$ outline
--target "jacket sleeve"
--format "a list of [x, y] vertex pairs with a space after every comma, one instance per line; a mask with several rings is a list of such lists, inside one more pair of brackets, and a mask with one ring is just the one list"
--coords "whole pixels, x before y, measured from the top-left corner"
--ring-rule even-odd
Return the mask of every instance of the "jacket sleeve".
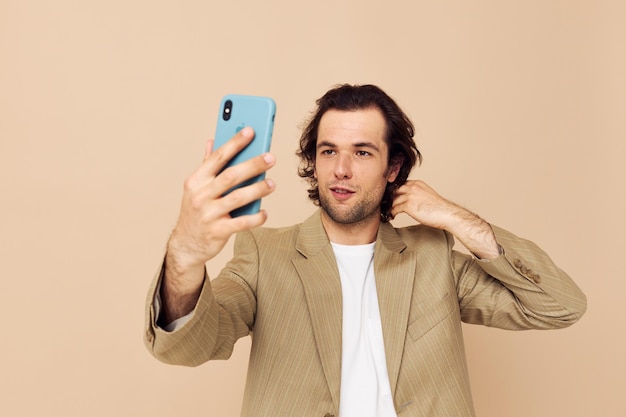
[[457, 290], [461, 311], [462, 320], [467, 323], [478, 324], [511, 330], [564, 328], [576, 322], [585, 313], [587, 304], [585, 295], [565, 272], [556, 266], [546, 253], [535, 244], [519, 237], [496, 226], [492, 226], [498, 242], [503, 249], [502, 254], [495, 260], [479, 260], [453, 251], [452, 263], [457, 279]]
[[156, 274], [148, 293], [146, 303], [146, 318], [144, 342], [149, 351], [158, 359], [166, 363], [189, 366], [196, 366], [213, 359], [226, 359], [231, 356], [235, 342], [240, 338], [248, 335], [253, 327], [256, 309], [255, 286], [258, 267], [258, 257], [254, 241], [250, 238], [245, 238], [245, 234], [236, 236], [235, 245], [235, 256], [214, 280], [210, 280], [206, 274], [201, 294], [189, 320], [172, 332], [167, 331], [158, 325], [157, 310], [155, 304], [156, 293], [160, 289], [163, 273], [163, 268]]

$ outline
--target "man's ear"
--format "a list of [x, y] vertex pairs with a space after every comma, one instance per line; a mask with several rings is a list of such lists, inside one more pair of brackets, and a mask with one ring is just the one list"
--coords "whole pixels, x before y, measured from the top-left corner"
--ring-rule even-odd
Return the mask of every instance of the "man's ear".
[[388, 170], [387, 179], [389, 183], [393, 183], [396, 179], [399, 173], [399, 172], [404, 160], [404, 158], [400, 157], [390, 161], [389, 167]]

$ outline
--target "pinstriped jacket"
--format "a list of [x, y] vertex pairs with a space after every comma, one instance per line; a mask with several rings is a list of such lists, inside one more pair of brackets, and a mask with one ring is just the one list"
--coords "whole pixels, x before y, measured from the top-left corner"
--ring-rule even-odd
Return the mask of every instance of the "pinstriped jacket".
[[[155, 357], [166, 363], [195, 366], [212, 359], [229, 358], [237, 339], [252, 335], [252, 347], [241, 416], [315, 416], [320, 417], [337, 415], [340, 400], [342, 300], [340, 279], [332, 248], [323, 228], [319, 211], [301, 224], [279, 229], [261, 228], [239, 234], [235, 241], [234, 257], [213, 281], [206, 278], [202, 292], [191, 319], [177, 331], [167, 332], [158, 327], [153, 300], [160, 284], [161, 272], [153, 281], [147, 298], [145, 344]], [[494, 226], [497, 240], [504, 250], [500, 257], [491, 261], [482, 261], [453, 250], [454, 240], [447, 232], [419, 225], [398, 229], [387, 223], [380, 226], [375, 247], [374, 266], [390, 385], [398, 416], [474, 416], [461, 327], [461, 321], [507, 329], [548, 329], [565, 327], [577, 321], [586, 310], [586, 298], [570, 278], [536, 245]]]

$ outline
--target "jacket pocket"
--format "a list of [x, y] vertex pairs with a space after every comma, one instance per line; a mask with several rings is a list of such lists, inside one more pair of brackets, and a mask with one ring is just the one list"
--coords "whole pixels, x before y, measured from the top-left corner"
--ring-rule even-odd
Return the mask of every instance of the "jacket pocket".
[[452, 313], [454, 309], [455, 303], [451, 302], [451, 298], [450, 293], [447, 293], [438, 303], [426, 306], [418, 313], [417, 317], [408, 327], [408, 331], [413, 341], [417, 340], [423, 336], [440, 323]]

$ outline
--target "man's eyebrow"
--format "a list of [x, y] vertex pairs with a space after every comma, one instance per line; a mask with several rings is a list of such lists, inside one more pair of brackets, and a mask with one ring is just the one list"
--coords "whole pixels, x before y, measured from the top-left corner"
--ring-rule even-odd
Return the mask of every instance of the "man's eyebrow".
[[[371, 142], [358, 142], [353, 144], [352, 145], [353, 148], [370, 148], [376, 151], [380, 152], [379, 148], [375, 143]], [[324, 140], [326, 141], [321, 141], [317, 143], [317, 148], [326, 147], [334, 148], [337, 146], [335, 143], [328, 141]]]
[[318, 142], [316, 147], [318, 148], [325, 147], [335, 147], [337, 146], [333, 143], [328, 141], [320, 141], [322, 142]]
[[353, 144], [353, 147], [358, 148], [370, 148], [374, 150], [379, 152], [380, 150], [378, 146], [372, 142], [360, 142]]

